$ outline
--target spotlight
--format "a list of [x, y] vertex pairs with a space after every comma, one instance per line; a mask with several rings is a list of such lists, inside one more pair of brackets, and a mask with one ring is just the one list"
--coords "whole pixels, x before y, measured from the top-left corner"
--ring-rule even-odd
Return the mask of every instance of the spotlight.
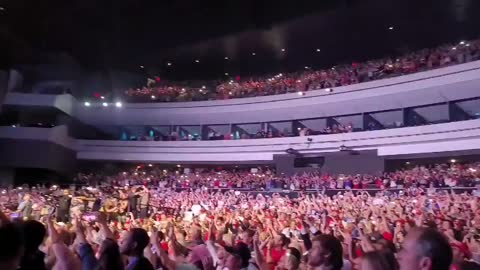
[[197, 63], [201, 63], [200, 62], [198, 59], [194, 61]]
[[455, 163], [457, 161], [455, 159], [451, 159], [450, 161], [451, 163]]
[[107, 107], [108, 107], [108, 103], [104, 102], [103, 101], [102, 106]]
[[202, 86], [202, 89], [206, 89], [206, 86]]
[[152, 167], [154, 165], [152, 164], [148, 164], [149, 167]]
[[322, 51], [318, 48], [315, 50], [318, 52]]
[[223, 59], [228, 60], [229, 60], [229, 57], [226, 57]]
[[229, 76], [229, 73], [226, 72], [225, 74], [224, 72], [225, 76]]
[[464, 45], [465, 43], [465, 41], [460, 41], [460, 43], [458, 44]]
[[102, 100], [106, 98], [103, 96], [100, 97]]
[[182, 166], [179, 164], [176, 166], [180, 168]]
[[87, 107], [91, 106], [90, 102], [86, 102], [83, 104]]
[[392, 30], [395, 28], [392, 26], [391, 26], [387, 29]]
[[16, 125], [12, 125], [13, 128], [16, 128]]
[[142, 65], [139, 66], [141, 67], [139, 68], [144, 69], [144, 66]]
[[156, 99], [156, 96], [152, 95], [151, 98], [152, 99]]
[[172, 64], [173, 63], [169, 62], [168, 61], [167, 66], [171, 66]]
[[257, 54], [254, 52], [253, 51], [252, 56], [255, 56]]
[[411, 163], [407, 161], [406, 164], [406, 165], [410, 165]]
[[122, 103], [121, 102], [117, 102], [116, 101], [115, 106], [118, 108], [122, 107]]
[[283, 52], [285, 52], [285, 49], [283, 48], [280, 50]]
[[306, 69], [309, 69], [309, 67], [307, 66], [303, 67]]

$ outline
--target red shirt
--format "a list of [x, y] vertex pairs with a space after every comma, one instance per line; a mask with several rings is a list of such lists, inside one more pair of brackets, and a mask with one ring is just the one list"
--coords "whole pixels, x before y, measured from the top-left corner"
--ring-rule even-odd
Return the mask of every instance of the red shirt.
[[[278, 264], [280, 260], [286, 253], [287, 252], [283, 249], [277, 250], [279, 249], [271, 249], [270, 251], [270, 255], [272, 259], [273, 263], [273, 264], [270, 265], [270, 270], [274, 270], [275, 268]], [[264, 255], [267, 256], [268, 249], [264, 249]]]

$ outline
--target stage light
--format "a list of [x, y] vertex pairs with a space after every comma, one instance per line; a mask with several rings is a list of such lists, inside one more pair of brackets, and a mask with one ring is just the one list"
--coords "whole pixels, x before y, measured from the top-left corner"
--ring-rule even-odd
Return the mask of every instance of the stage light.
[[392, 30], [395, 28], [392, 26], [391, 26], [387, 29]]
[[303, 67], [306, 69], [309, 69], [309, 67], [307, 66]]
[[84, 106], [88, 107], [91, 106], [90, 102], [84, 102]]
[[252, 56], [255, 56], [257, 54], [254, 52], [253, 51]]
[[315, 50], [318, 52], [322, 51], [318, 48]]
[[457, 161], [455, 159], [451, 159], [450, 161], [451, 163], [455, 163]]
[[115, 106], [118, 108], [122, 107], [122, 103], [121, 102], [117, 102], [116, 101]]
[[229, 76], [229, 73], [225, 73], [224, 72], [225, 76]]
[[12, 125], [13, 128], [16, 128], [16, 125]]
[[172, 64], [173, 63], [169, 62], [168, 61], [167, 66], [171, 66]]
[[200, 62], [198, 59], [194, 61], [197, 63], [201, 63]]
[[151, 99], [155, 99], [157, 97], [153, 95], [152, 94]]
[[226, 57], [223, 59], [228, 60], [229, 60], [229, 57]]
[[465, 43], [465, 41], [460, 41], [459, 44], [464, 45]]
[[206, 86], [202, 86], [202, 89], [206, 89]]
[[409, 163], [407, 160], [406, 165], [410, 165], [410, 161]]
[[102, 100], [106, 98], [104, 96], [100, 96], [100, 97]]
[[154, 165], [152, 164], [148, 164], [149, 167], [152, 167]]
[[179, 164], [176, 166], [180, 168], [182, 166]]
[[297, 83], [301, 83], [301, 80], [297, 80]]
[[107, 107], [108, 107], [108, 103], [104, 102], [103, 101], [102, 106]]
[[142, 65], [139, 66], [141, 67], [139, 68], [144, 69], [144, 66]]
[[233, 95], [233, 93], [231, 92], [229, 92], [229, 95]]
[[457, 48], [456, 47], [452, 47], [452, 50], [456, 50]]
[[283, 48], [280, 50], [283, 52], [285, 52], [285, 49]]

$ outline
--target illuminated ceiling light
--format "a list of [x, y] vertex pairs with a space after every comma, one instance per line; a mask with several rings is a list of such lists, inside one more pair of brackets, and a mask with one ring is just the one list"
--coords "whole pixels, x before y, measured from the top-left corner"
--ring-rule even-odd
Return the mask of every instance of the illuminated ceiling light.
[[108, 107], [108, 103], [104, 102], [103, 101], [102, 106], [107, 107]]
[[121, 102], [117, 102], [116, 101], [115, 106], [118, 108], [122, 107], [122, 103]]
[[151, 98], [152, 99], [156, 99], [156, 96], [152, 95]]
[[254, 56], [257, 54], [254, 52], [251, 54]]
[[167, 66], [171, 66], [173, 64], [171, 62], [167, 62]]
[[86, 102], [83, 104], [87, 107], [91, 106], [90, 102]]
[[322, 51], [318, 48], [315, 50], [318, 52]]
[[392, 26], [391, 26], [387, 29], [392, 30], [395, 28]]
[[200, 63], [200, 62], [197, 58], [195, 61], [196, 63]]
[[223, 59], [228, 60], [229, 60], [229, 57], [226, 57]]
[[141, 67], [139, 68], [144, 69], [144, 66], [142, 65], [139, 66]]
[[451, 163], [455, 163], [457, 161], [455, 159], [451, 159], [450, 161]]

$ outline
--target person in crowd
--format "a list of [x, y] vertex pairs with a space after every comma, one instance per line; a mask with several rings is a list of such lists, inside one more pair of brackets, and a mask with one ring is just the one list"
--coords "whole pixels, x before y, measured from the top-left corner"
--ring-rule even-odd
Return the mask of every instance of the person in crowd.
[[[8, 218], [2, 218], [0, 226], [0, 269], [5, 270], [14, 270], [19, 269], [24, 249], [23, 235], [19, 227], [9, 221]], [[4, 216], [2, 212], [0, 215]]]
[[436, 230], [429, 228], [416, 228], [409, 231], [400, 251], [398, 255], [398, 259], [400, 270], [449, 270], [452, 262], [452, 250], [446, 237]]
[[39, 250], [40, 245], [43, 243], [46, 236], [46, 230], [44, 225], [38, 221], [34, 220], [28, 220], [21, 225], [24, 237], [24, 254], [21, 261], [20, 270], [46, 270], [45, 259], [45, 254]]
[[128, 264], [125, 269], [128, 270], [152, 270], [154, 269], [152, 265], [148, 259], [144, 257], [144, 250], [148, 245], [150, 241], [150, 238], [145, 230], [141, 228], [134, 228], [129, 231], [125, 235], [120, 246], [120, 250], [121, 254], [128, 256]]

